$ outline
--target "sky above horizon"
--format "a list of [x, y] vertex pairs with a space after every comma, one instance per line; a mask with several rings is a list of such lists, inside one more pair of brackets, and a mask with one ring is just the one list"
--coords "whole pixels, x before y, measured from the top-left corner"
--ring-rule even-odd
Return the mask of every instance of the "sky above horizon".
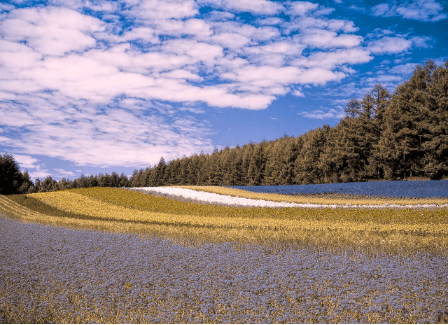
[[116, 172], [131, 175], [133, 170], [155, 165], [163, 155], [166, 161], [196, 153], [210, 153], [214, 149], [279, 138], [285, 135], [297, 136], [325, 124], [336, 125], [343, 116], [346, 103], [352, 98], [360, 99], [379, 83], [393, 92], [398, 84], [409, 78], [417, 65], [431, 59], [442, 65], [447, 60], [448, 46], [447, 2], [438, 0], [396, 1], [331, 0], [318, 2], [251, 0], [120, 0], [116, 1], [60, 0], [35, 1], [13, 0], [0, 3], [0, 153], [12, 153], [22, 170], [28, 170], [32, 178], [74, 179], [82, 175]]

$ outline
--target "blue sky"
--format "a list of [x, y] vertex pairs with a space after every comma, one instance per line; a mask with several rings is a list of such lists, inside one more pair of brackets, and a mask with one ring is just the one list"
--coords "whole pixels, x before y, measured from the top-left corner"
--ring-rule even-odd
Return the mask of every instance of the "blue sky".
[[318, 2], [251, 0], [134, 0], [102, 1], [72, 0], [26, 1], [0, 1], [0, 152], [13, 154], [23, 170], [27, 169], [33, 178], [51, 176], [56, 179], [116, 171], [130, 175], [134, 169], [156, 164], [162, 156], [167, 160], [224, 147], [275, 139], [287, 134], [297, 136], [324, 124], [336, 125], [344, 113], [344, 107], [350, 98], [361, 99], [377, 82], [393, 91], [398, 84], [410, 77], [416, 65], [431, 59], [442, 65], [447, 59], [448, 35], [447, 2], [438, 0], [398, 1], [358, 1], [332, 0]]

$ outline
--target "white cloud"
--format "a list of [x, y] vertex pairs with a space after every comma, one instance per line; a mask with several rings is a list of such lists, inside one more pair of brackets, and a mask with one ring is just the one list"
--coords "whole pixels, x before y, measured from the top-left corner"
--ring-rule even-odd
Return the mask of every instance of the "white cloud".
[[[149, 163], [157, 163], [161, 155], [168, 159], [212, 148], [208, 125], [193, 116], [204, 112], [203, 107], [234, 107], [248, 109], [265, 109], [279, 96], [290, 93], [302, 97], [301, 86], [338, 81], [353, 71], [347, 66], [372, 60], [369, 53], [360, 48], [362, 37], [353, 34], [359, 30], [351, 21], [326, 18], [333, 9], [306, 2], [289, 3], [286, 8], [278, 2], [259, 0], [222, 1], [218, 0], [129, 0], [114, 2], [76, 0], [61, 2], [57, 6], [14, 9], [0, 16], [0, 124], [3, 130], [0, 144], [24, 155], [44, 154], [73, 162], [79, 165], [103, 166], [145, 166]], [[232, 19], [240, 12], [251, 12], [255, 17], [252, 23]], [[296, 16], [289, 23], [275, 15], [288, 10]], [[203, 3], [212, 6], [212, 12], [201, 16], [199, 8]], [[35, 169], [36, 176], [48, 171]], [[414, 43], [423, 44], [425, 40], [415, 39]], [[311, 54], [303, 54], [305, 49], [311, 50]], [[86, 14], [93, 11], [96, 17]]]
[[443, 8], [440, 3], [439, 3], [434, 0], [419, 0], [398, 6], [396, 12], [404, 18], [411, 19], [427, 21], [437, 21], [442, 20], [447, 18], [447, 15], [441, 12]]
[[53, 169], [57, 174], [58, 177], [75, 176], [75, 174], [71, 171], [67, 171], [63, 169], [59, 168], [54, 168], [56, 169]]
[[193, 59], [194, 62], [202, 62], [206, 64], [214, 64], [215, 60], [223, 56], [223, 50], [221, 46], [216, 45], [212, 45], [205, 43], [187, 39], [168, 40], [163, 46], [163, 51], [166, 53], [173, 53], [177, 55], [185, 55]]
[[380, 75], [373, 78], [366, 78], [366, 83], [372, 85], [379, 83], [382, 84], [397, 83], [403, 81], [404, 78], [402, 76], [396, 75], [392, 75], [386, 74], [388, 75]]
[[[34, 180], [38, 178], [45, 178], [51, 175], [51, 173], [39, 163], [41, 161], [29, 155], [17, 153], [13, 153], [12, 155], [17, 162], [22, 172], [27, 171], [31, 179]], [[5, 139], [0, 138], [0, 143]]]
[[18, 163], [21, 169], [32, 169], [36, 168], [36, 164], [38, 161], [37, 159], [30, 156], [31, 155], [14, 154], [13, 156]]
[[262, 14], [273, 15], [279, 13], [284, 7], [279, 3], [274, 2], [265, 0], [200, 0], [201, 3], [205, 3], [211, 5], [216, 8], [220, 8], [236, 12], [251, 12], [257, 14]]
[[334, 31], [325, 30], [321, 29], [308, 29], [303, 33], [298, 36], [302, 43], [316, 48], [326, 49], [329, 48], [344, 48], [357, 46], [362, 42], [362, 37], [355, 35], [345, 34], [339, 35]]
[[417, 65], [416, 63], [405, 63], [407, 64], [397, 65], [394, 66], [390, 69], [388, 69], [388, 73], [390, 74], [397, 75], [408, 76], [412, 74], [415, 69]]
[[283, 21], [283, 20], [279, 18], [275, 17], [268, 17], [266, 18], [258, 19], [256, 20], [256, 24], [261, 25], [278, 25], [284, 22]]
[[330, 52], [318, 52], [314, 53], [307, 58], [302, 58], [297, 60], [296, 64], [310, 67], [314, 66], [319, 67], [330, 69], [347, 64], [357, 64], [369, 62], [372, 58], [369, 51], [362, 48], [357, 47], [355, 48], [345, 49], [341, 50], [337, 50]]
[[126, 5], [127, 9], [126, 13], [130, 16], [144, 21], [155, 22], [169, 20], [173, 19], [176, 20], [192, 17], [198, 13], [198, 7], [194, 0], [126, 0]]
[[[207, 128], [188, 117], [174, 117], [174, 121], [168, 122], [165, 118], [149, 115], [143, 111], [131, 111], [121, 108], [109, 108], [104, 111], [101, 107], [95, 108], [78, 105], [74, 107], [60, 107], [50, 102], [45, 100], [36, 103], [25, 112], [29, 115], [26, 125], [22, 126], [20, 136], [11, 137], [5, 136], [0, 140], [1, 145], [12, 146], [16, 151], [29, 153], [29, 155], [44, 154], [49, 157], [60, 158], [85, 166], [99, 166], [103, 167], [112, 166], [145, 166], [149, 163], [156, 164], [162, 155], [168, 159], [203, 150], [211, 150], [212, 146], [207, 138]], [[16, 112], [6, 106], [0, 106], [0, 111], [12, 119], [17, 119]], [[22, 97], [23, 105], [32, 98]], [[36, 161], [29, 158], [25, 161], [28, 165]]]
[[215, 35], [211, 38], [213, 42], [220, 45], [224, 48], [230, 48], [236, 50], [243, 48], [251, 42], [251, 40], [249, 37], [236, 33], [226, 33], [225, 32]]
[[390, 5], [386, 3], [381, 3], [383, 4], [379, 4], [371, 8], [371, 10], [374, 16], [389, 16], [392, 14], [390, 10]]
[[394, 4], [394, 5], [386, 3], [379, 4], [371, 8], [372, 15], [379, 16], [389, 17], [392, 16], [400, 16], [406, 19], [418, 20], [423, 21], [437, 21], [442, 20], [447, 18], [447, 14], [443, 13], [443, 6], [438, 2], [434, 0], [416, 0], [412, 1], [409, 1], [402, 3], [399, 5]]
[[39, 165], [34, 171], [30, 171], [29, 174], [31, 179], [35, 180], [38, 178], [42, 180], [49, 176], [51, 176], [51, 173], [46, 169], [42, 169]]
[[411, 39], [415, 47], [420, 48], [429, 48], [432, 46], [429, 44], [428, 43], [432, 41], [432, 39], [431, 37], [421, 36], [414, 36], [416, 37], [412, 37]]
[[70, 9], [53, 7], [46, 8], [31, 8], [12, 10], [0, 24], [0, 30], [5, 40], [16, 42], [25, 42], [30, 48], [43, 55], [61, 55], [67, 52], [74, 51], [82, 51], [87, 48], [95, 46], [96, 42], [94, 38], [88, 34], [104, 30], [104, 23], [96, 18], [84, 15]]
[[276, 67], [270, 66], [256, 67], [252, 67], [245, 67], [232, 74], [228, 74], [222, 75], [229, 79], [237, 81], [245, 85], [249, 85], [260, 88], [264, 88], [264, 92], [269, 92], [272, 87], [278, 84], [305, 84], [309, 83], [318, 84], [324, 84], [330, 81], [339, 80], [345, 76], [341, 73], [317, 67], [306, 69], [291, 66], [287, 67]]
[[215, 21], [224, 21], [232, 19], [236, 16], [235, 15], [231, 13], [222, 11], [214, 10], [207, 14], [206, 18]]
[[297, 15], [302, 16], [308, 13], [317, 9], [318, 8], [318, 4], [305, 1], [297, 1], [289, 3], [290, 9], [289, 13]]
[[333, 109], [322, 110], [320, 109], [310, 112], [301, 112], [297, 114], [302, 115], [308, 118], [315, 119], [320, 119], [335, 118], [339, 119], [345, 116], [344, 110], [342, 109], [337, 110]]
[[159, 39], [155, 34], [155, 30], [149, 27], [136, 27], [124, 33], [122, 37], [122, 41], [141, 40], [148, 43], [159, 43]]
[[292, 90], [292, 95], [296, 97], [305, 97], [304, 93], [301, 91], [303, 90], [297, 89], [293, 91]]
[[7, 11], [15, 9], [15, 6], [10, 4], [5, 3], [1, 2], [3, 3], [0, 3], [0, 12]]
[[388, 36], [369, 42], [368, 48], [372, 53], [383, 54], [389, 54], [400, 53], [408, 50], [412, 45], [412, 41], [401, 37], [389, 37]]

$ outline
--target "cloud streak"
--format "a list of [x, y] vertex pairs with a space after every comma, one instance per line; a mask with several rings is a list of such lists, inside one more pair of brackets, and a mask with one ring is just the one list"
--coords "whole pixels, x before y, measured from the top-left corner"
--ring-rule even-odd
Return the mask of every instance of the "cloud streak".
[[434, 22], [446, 19], [448, 14], [443, 13], [443, 6], [438, 2], [434, 0], [417, 0], [415, 1], [407, 1], [400, 4], [381, 3], [371, 8], [371, 11], [374, 16], [381, 16], [385, 17], [400, 16], [406, 19], [417, 20], [430, 22]]

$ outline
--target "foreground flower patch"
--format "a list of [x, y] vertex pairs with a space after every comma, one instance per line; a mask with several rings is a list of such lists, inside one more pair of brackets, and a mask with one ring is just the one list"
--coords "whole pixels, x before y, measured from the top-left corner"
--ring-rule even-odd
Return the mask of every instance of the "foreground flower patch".
[[447, 322], [448, 271], [448, 210], [444, 208], [347, 208], [258, 207], [212, 203], [213, 200], [200, 200], [201, 191], [195, 191], [198, 198], [159, 192], [155, 195], [125, 189], [89, 188], [28, 195], [0, 196], [0, 323], [191, 323], [195, 322], [234, 323], [303, 323], [375, 323], [423, 323]]
[[261, 245], [225, 243], [193, 245], [183, 245], [156, 237], [93, 231], [73, 230], [5, 219], [0, 217], [0, 250], [3, 261], [0, 266], [0, 321], [6, 323], [261, 323], [438, 323], [448, 321], [446, 298], [448, 294], [448, 261], [446, 257], [418, 254], [409, 257], [381, 255], [370, 257], [357, 253], [338, 255], [295, 248], [278, 248]]

